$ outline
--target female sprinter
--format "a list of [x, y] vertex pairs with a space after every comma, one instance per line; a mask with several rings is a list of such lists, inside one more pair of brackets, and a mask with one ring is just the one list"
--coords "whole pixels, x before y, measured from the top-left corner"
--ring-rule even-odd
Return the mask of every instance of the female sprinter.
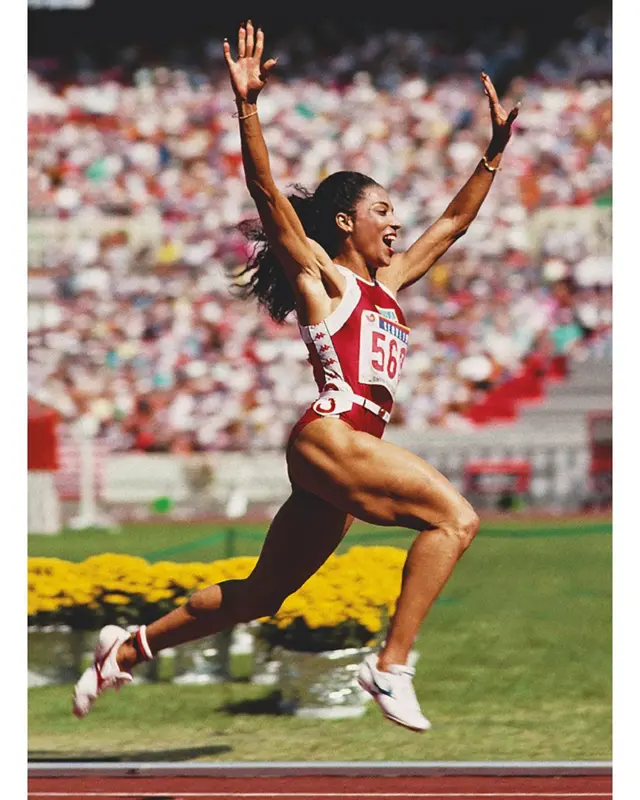
[[226, 581], [197, 592], [185, 604], [132, 635], [113, 624], [101, 630], [93, 664], [75, 685], [74, 713], [82, 718], [102, 691], [132, 681], [131, 668], [161, 650], [210, 635], [237, 623], [274, 614], [286, 597], [297, 590], [331, 556], [355, 518], [382, 526], [404, 526], [418, 532], [407, 556], [397, 608], [381, 651], [364, 659], [359, 675], [360, 684], [373, 695], [387, 718], [418, 732], [431, 727], [417, 703], [407, 658], [423, 619], [478, 530], [479, 521], [472, 507], [440, 473], [412, 453], [381, 440], [406, 353], [409, 332], [395, 294], [421, 278], [471, 224], [494, 180], [519, 107], [506, 114], [487, 75], [481, 78], [489, 102], [493, 134], [484, 158], [442, 215], [406, 252], [394, 252], [393, 244], [400, 226], [387, 192], [372, 179], [355, 172], [339, 172], [326, 178], [312, 195], [287, 198], [274, 185], [256, 103], [276, 60], [262, 61], [264, 34], [249, 21], [239, 29], [237, 61], [225, 40], [224, 53], [236, 99], [246, 184], [259, 212], [261, 229], [253, 234], [262, 244], [248, 266], [249, 290], [279, 322], [293, 309], [309, 353], [320, 395], [294, 427], [285, 453], [293, 491], [271, 524], [255, 569], [247, 579]]

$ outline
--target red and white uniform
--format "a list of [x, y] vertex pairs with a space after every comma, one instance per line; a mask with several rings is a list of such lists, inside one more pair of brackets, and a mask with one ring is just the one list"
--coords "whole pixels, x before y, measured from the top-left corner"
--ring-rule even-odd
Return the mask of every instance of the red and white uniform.
[[308, 348], [316, 382], [321, 394], [293, 428], [290, 443], [306, 424], [320, 416], [332, 416], [341, 418], [357, 430], [364, 430], [380, 438], [389, 419], [395, 393], [408, 348], [409, 331], [402, 311], [391, 291], [380, 283], [366, 281], [344, 267], [336, 266], [347, 281], [345, 293], [337, 308], [322, 322], [311, 326], [299, 326], [302, 337]]

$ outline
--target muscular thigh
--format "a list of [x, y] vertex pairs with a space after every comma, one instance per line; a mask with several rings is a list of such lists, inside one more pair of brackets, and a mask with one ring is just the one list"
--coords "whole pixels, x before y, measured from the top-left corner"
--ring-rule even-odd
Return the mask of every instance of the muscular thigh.
[[358, 518], [380, 525], [399, 525], [419, 530], [428, 525], [437, 526], [448, 521], [462, 509], [472, 509], [468, 503], [445, 477], [420, 457], [392, 443], [378, 439], [366, 433], [354, 430], [338, 420], [328, 418], [311, 423], [301, 433], [289, 450], [289, 468], [291, 476], [299, 485]]
[[353, 516], [320, 497], [295, 486], [292, 493], [273, 519], [268, 532], [259, 559], [249, 579], [262, 586], [271, 585], [282, 597], [292, 593], [310, 578], [336, 549], [353, 521]]

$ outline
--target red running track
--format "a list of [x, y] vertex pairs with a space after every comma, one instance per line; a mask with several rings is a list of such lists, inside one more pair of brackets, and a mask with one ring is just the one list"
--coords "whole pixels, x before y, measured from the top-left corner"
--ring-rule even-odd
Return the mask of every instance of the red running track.
[[200, 776], [95, 776], [29, 777], [28, 800], [51, 800], [55, 798], [73, 800], [210, 800], [214, 798], [288, 798], [294, 800], [317, 800], [329, 798], [392, 800], [429, 798], [447, 800], [482, 800], [490, 798], [497, 800], [552, 798], [556, 800], [573, 800], [580, 798], [595, 800], [609, 800], [612, 796], [612, 777], [608, 775], [594, 775], [523, 777], [503, 776], [426, 776], [386, 777], [344, 776], [222, 777]]

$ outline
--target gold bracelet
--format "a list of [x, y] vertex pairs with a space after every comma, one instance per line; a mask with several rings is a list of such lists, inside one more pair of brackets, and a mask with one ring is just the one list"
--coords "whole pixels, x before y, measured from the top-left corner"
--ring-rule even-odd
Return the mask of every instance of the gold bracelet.
[[500, 171], [501, 167], [493, 167], [489, 165], [486, 155], [483, 155], [481, 162], [483, 165], [489, 172], [494, 173], [498, 171]]
[[239, 115], [239, 112], [233, 113], [233, 117], [238, 119], [240, 120], [244, 120], [258, 113], [257, 109], [252, 112], [246, 115]]

